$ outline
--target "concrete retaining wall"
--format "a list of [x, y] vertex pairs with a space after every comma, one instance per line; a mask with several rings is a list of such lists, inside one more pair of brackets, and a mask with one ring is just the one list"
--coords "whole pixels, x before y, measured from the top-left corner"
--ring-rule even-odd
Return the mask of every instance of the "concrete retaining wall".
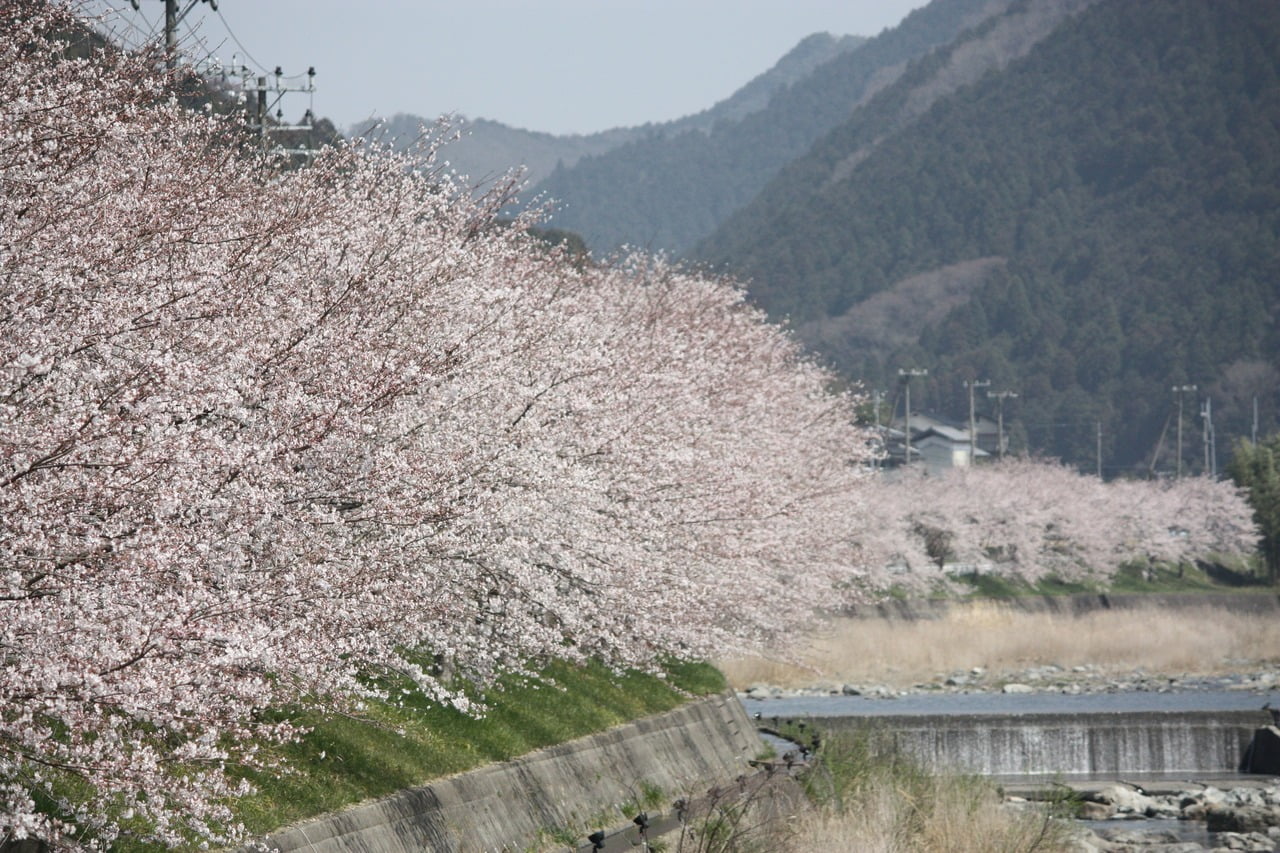
[[265, 843], [282, 851], [314, 851], [318, 853], [398, 853], [402, 851], [489, 851], [530, 849], [556, 828], [583, 827], [586, 821], [639, 796], [641, 783], [659, 788], [672, 799], [715, 783], [731, 780], [742, 774], [761, 747], [753, 725], [735, 696], [726, 695], [695, 702], [677, 709], [509, 761], [460, 774], [287, 828], [270, 836]]
[[858, 729], [886, 739], [885, 744], [932, 769], [951, 769], [1003, 778], [1024, 779], [1063, 777], [1186, 776], [1237, 772], [1260, 720], [1257, 711], [1069, 714], [891, 716], [874, 719], [842, 717], [812, 719], [816, 726], [830, 730]]

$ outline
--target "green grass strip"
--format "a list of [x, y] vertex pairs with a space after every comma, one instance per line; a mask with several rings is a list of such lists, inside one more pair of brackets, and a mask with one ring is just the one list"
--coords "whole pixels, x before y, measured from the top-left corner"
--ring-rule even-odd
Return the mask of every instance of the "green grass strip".
[[711, 665], [669, 661], [662, 676], [635, 671], [616, 673], [597, 662], [583, 666], [555, 661], [535, 679], [509, 679], [482, 695], [488, 711], [479, 719], [427, 701], [414, 692], [403, 696], [402, 703], [374, 702], [357, 717], [304, 712], [292, 717], [313, 730], [301, 741], [283, 749], [294, 772], [278, 776], [249, 774], [259, 793], [236, 803], [237, 812], [253, 834], [263, 834], [293, 822], [493, 762], [505, 760], [679, 706], [692, 698], [725, 691], [724, 677]]

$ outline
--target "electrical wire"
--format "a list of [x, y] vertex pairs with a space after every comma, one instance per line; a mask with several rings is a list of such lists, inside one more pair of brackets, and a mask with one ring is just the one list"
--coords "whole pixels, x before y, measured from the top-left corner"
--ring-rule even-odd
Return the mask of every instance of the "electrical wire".
[[125, 10], [107, 2], [105, 12], [97, 18], [100, 27], [105, 28], [111, 39], [119, 44], [127, 50], [138, 50], [156, 38], [161, 19], [157, 17], [154, 21], [149, 20], [146, 14], [139, 9], [137, 15], [146, 26], [145, 30], [137, 24], [132, 15], [126, 15]]
[[[196, 59], [196, 51], [189, 51], [189, 60], [192, 67], [199, 69], [207, 69], [210, 62], [219, 69], [224, 69], [225, 67], [217, 52], [225, 48], [228, 38], [224, 38], [216, 45], [209, 47], [209, 41], [203, 38], [197, 28], [184, 18], [181, 23], [186, 32], [182, 43], [196, 45], [203, 55]], [[202, 26], [204, 21], [199, 22]]]
[[216, 13], [224, 28], [230, 37], [243, 53], [258, 70], [265, 74], [271, 73], [263, 64], [257, 61], [238, 38], [227, 22], [219, 8]]
[[1046, 429], [1051, 428], [1084, 427], [1095, 427], [1098, 421], [1096, 420], [1077, 422], [1063, 422], [1057, 423], [1049, 422], [1035, 423], [1037, 422], [1018, 421], [1023, 427], [1028, 428]]

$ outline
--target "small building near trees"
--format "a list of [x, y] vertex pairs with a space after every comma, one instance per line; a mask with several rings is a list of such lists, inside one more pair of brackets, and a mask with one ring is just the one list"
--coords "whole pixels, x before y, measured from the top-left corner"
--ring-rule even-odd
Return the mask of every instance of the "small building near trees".
[[[981, 423], [977, 431], [978, 445], [975, 449], [971, 443], [968, 429], [946, 422], [939, 418], [919, 413], [913, 413], [910, 420], [911, 436], [910, 440], [911, 464], [922, 466], [927, 474], [941, 473], [949, 469], [969, 467], [993, 456], [997, 450], [998, 441], [994, 432], [994, 421], [989, 436]], [[899, 420], [890, 426], [881, 429], [886, 456], [882, 464], [886, 470], [900, 469], [906, 462], [907, 445], [904, 424]]]

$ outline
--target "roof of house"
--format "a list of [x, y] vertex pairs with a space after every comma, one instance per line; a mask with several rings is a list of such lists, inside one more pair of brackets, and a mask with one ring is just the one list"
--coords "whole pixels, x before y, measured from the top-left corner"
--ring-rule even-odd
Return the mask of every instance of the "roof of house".
[[930, 435], [935, 435], [954, 442], [962, 442], [967, 443], [970, 437], [968, 431], [949, 426], [939, 424], [928, 427], [921, 432], [920, 437], [922, 439]]

